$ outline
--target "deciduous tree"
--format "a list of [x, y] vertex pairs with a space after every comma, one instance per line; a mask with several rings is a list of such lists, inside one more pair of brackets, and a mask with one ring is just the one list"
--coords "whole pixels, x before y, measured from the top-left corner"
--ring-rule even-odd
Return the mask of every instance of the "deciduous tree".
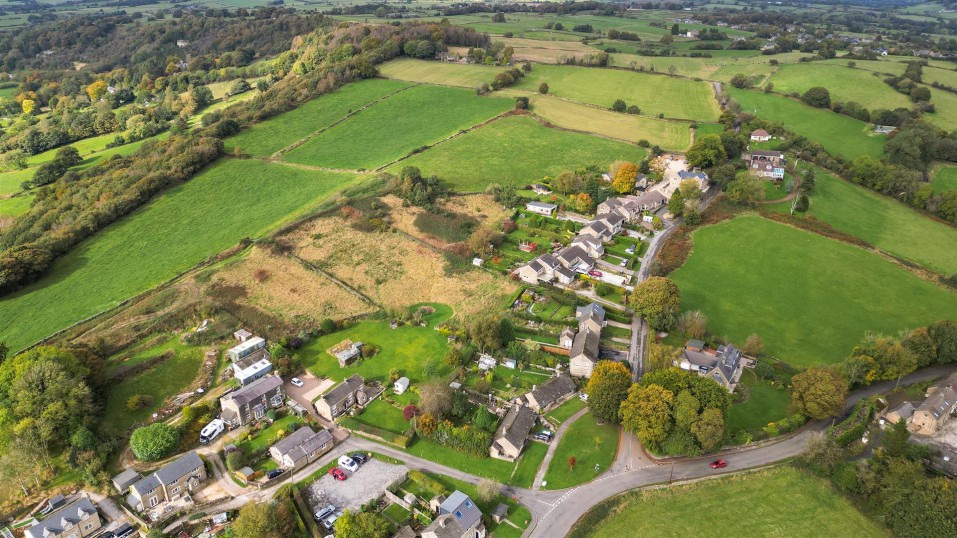
[[338, 538], [386, 538], [391, 535], [389, 522], [380, 515], [374, 512], [362, 512], [354, 513], [347, 509], [336, 521], [334, 526], [335, 530], [335, 536]]
[[653, 384], [646, 386], [635, 384], [629, 388], [627, 397], [620, 406], [620, 415], [623, 427], [636, 435], [641, 442], [653, 446], [658, 446], [667, 438], [672, 426], [672, 410], [674, 403], [674, 394], [661, 386]]
[[623, 194], [631, 193], [635, 187], [635, 182], [638, 172], [638, 168], [634, 163], [628, 162], [623, 162], [618, 168], [613, 178], [612, 184], [616, 192]]
[[619, 418], [618, 412], [621, 403], [627, 395], [628, 389], [632, 382], [631, 373], [622, 362], [602, 360], [596, 364], [585, 390], [588, 395], [588, 405], [595, 417], [601, 420], [609, 422], [617, 422]]
[[179, 446], [179, 434], [177, 429], [165, 423], [158, 423], [135, 429], [130, 438], [130, 446], [135, 456], [142, 461], [157, 461], [162, 459], [173, 452]]
[[792, 380], [792, 406], [796, 412], [815, 419], [822, 419], [835, 416], [843, 410], [847, 392], [847, 381], [841, 374], [831, 368], [814, 367], [794, 376]]
[[651, 327], [660, 331], [669, 331], [676, 325], [681, 305], [680, 291], [676, 284], [668, 278], [662, 277], [651, 277], [637, 285], [629, 300], [631, 306], [637, 315], [644, 317]]
[[691, 430], [703, 450], [708, 451], [712, 451], [720, 447], [725, 434], [725, 420], [721, 411], [714, 408], [704, 409], [699, 418], [692, 426]]
[[452, 405], [452, 391], [444, 379], [433, 379], [419, 386], [419, 390], [420, 400], [418, 406], [422, 413], [428, 414], [438, 418], [444, 417], [451, 411]]
[[709, 168], [725, 161], [728, 157], [723, 146], [720, 136], [716, 134], [710, 134], [703, 136], [696, 140], [694, 144], [689, 149], [686, 155], [688, 163], [694, 167]]

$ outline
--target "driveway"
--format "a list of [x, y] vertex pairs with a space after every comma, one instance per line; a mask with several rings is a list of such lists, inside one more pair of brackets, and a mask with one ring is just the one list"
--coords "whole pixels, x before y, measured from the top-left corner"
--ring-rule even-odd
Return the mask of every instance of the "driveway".
[[297, 387], [286, 381], [283, 386], [283, 390], [287, 396], [293, 399], [307, 410], [315, 419], [321, 419], [316, 410], [312, 402], [335, 384], [329, 379], [321, 380], [308, 371], [298, 376], [303, 383], [303, 387]]
[[376, 499], [382, 495], [391, 484], [405, 479], [408, 469], [403, 465], [393, 465], [374, 459], [369, 461], [353, 473], [344, 470], [349, 478], [344, 481], [337, 481], [332, 476], [327, 474], [306, 487], [303, 491], [305, 499], [313, 511], [317, 511], [322, 507], [332, 504], [339, 510], [348, 509], [352, 511], [358, 511], [371, 500]]

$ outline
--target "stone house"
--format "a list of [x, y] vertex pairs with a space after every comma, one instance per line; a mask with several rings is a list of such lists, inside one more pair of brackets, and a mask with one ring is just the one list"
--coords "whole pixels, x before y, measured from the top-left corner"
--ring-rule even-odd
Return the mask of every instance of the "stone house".
[[303, 426], [272, 445], [269, 450], [271, 457], [282, 467], [295, 469], [303, 467], [314, 461], [334, 447], [334, 439], [329, 430], [323, 429], [316, 433], [310, 426]]
[[24, 531], [25, 538], [83, 538], [98, 533], [103, 525], [96, 507], [88, 497], [78, 497], [71, 502], [66, 503], [47, 514], [45, 518]]
[[283, 382], [278, 376], [270, 375], [259, 379], [239, 389], [220, 398], [220, 403], [222, 411], [221, 418], [231, 429], [262, 418], [269, 410], [281, 407], [284, 401]]
[[334, 420], [350, 410], [356, 405], [364, 406], [368, 401], [364, 380], [360, 375], [356, 374], [345, 380], [315, 401], [315, 407], [320, 416], [329, 420]]
[[539, 386], [535, 387], [532, 391], [523, 396], [529, 408], [536, 413], [543, 414], [572, 397], [577, 389], [575, 382], [568, 375], [560, 374]]
[[150, 475], [131, 486], [128, 501], [131, 506], [141, 511], [149, 510], [163, 502], [177, 500], [196, 490], [200, 484], [207, 479], [206, 466], [194, 450], [165, 465]]
[[491, 457], [508, 461], [515, 461], [521, 454], [526, 444], [528, 436], [537, 421], [537, 416], [529, 407], [522, 405], [513, 405], [508, 411], [495, 433], [490, 450]]

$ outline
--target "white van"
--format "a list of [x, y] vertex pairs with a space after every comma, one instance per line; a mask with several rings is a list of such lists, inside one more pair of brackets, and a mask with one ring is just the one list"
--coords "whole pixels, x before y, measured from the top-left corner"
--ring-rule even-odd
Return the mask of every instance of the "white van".
[[207, 444], [225, 430], [225, 422], [220, 419], [214, 419], [202, 429], [199, 440], [201, 444]]

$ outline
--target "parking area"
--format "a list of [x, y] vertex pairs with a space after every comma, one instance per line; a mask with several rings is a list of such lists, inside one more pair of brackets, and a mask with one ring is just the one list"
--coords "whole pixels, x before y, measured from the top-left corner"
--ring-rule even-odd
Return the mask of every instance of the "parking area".
[[287, 396], [293, 399], [306, 409], [307, 409], [312, 416], [319, 418], [319, 417], [312, 402], [331, 387], [334, 383], [329, 379], [321, 380], [307, 371], [297, 376], [303, 383], [303, 387], [298, 387], [294, 385], [288, 380], [283, 384], [283, 390]]
[[354, 511], [360, 510], [363, 505], [381, 496], [391, 484], [404, 481], [408, 469], [403, 465], [394, 465], [373, 459], [362, 466], [354, 473], [345, 471], [348, 476], [346, 481], [337, 481], [331, 476], [327, 474], [307, 487], [303, 491], [306, 501], [314, 511], [331, 504], [341, 511], [347, 509]]

